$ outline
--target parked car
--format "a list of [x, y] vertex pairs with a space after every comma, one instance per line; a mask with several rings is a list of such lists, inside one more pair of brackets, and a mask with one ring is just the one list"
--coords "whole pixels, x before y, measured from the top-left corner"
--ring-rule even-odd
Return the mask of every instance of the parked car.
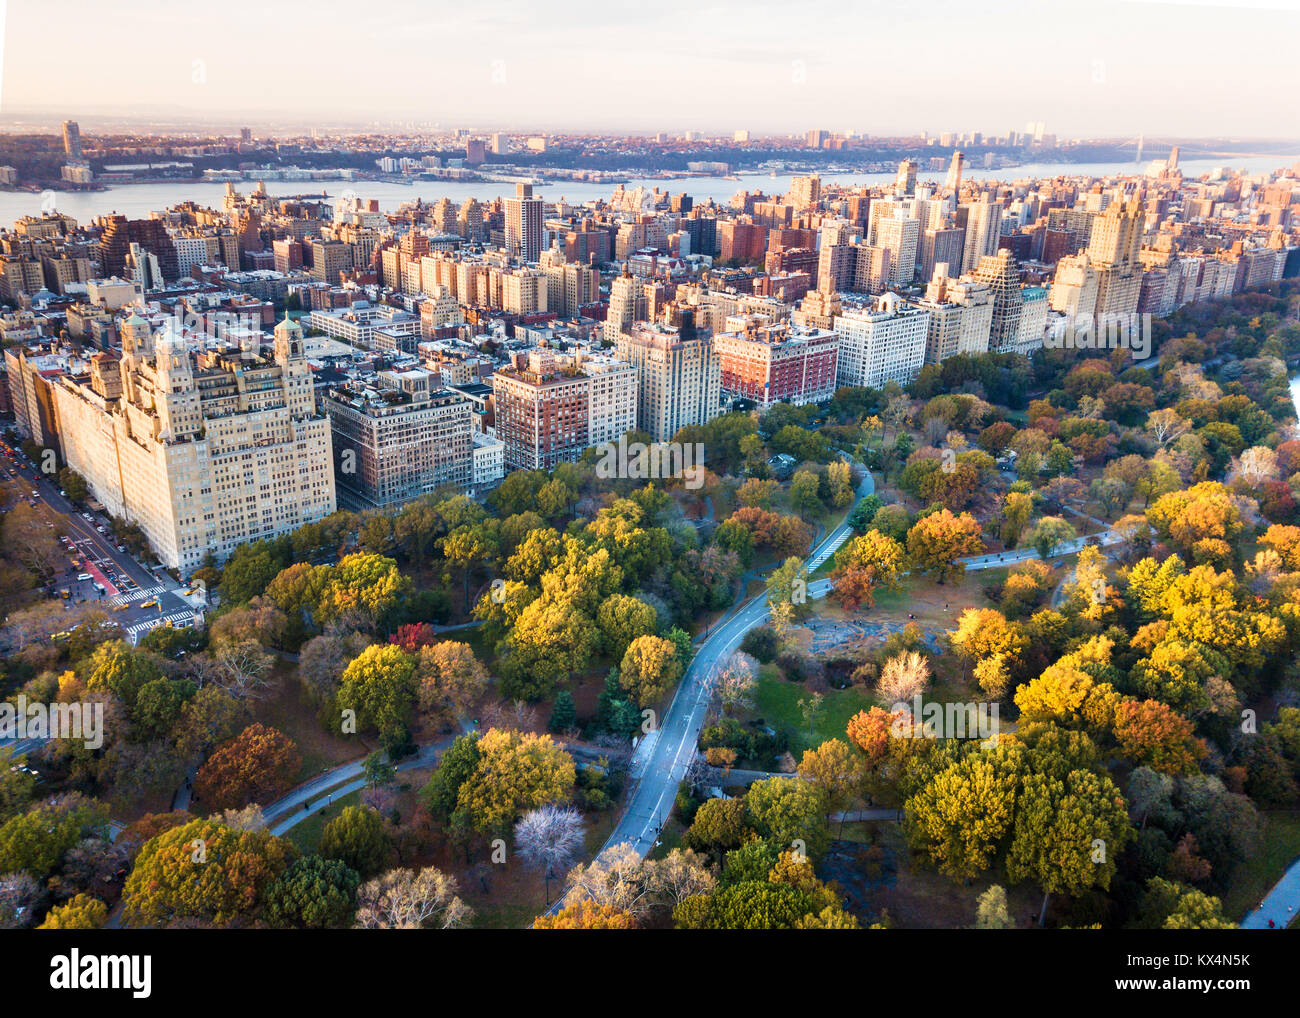
[[77, 578], [80, 581], [89, 581], [93, 579], [92, 574], [86, 573], [80, 573]]

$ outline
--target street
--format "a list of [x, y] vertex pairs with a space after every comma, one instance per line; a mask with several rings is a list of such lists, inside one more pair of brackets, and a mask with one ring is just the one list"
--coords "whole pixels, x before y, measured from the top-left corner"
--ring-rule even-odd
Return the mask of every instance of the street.
[[28, 502], [51, 523], [69, 557], [63, 570], [52, 578], [53, 598], [66, 589], [71, 594], [64, 604], [70, 608], [79, 603], [102, 603], [133, 645], [150, 629], [169, 621], [175, 626], [188, 625], [194, 616], [193, 606], [182, 596], [184, 592], [165, 572], [149, 570], [126, 551], [119, 551], [105, 514], [92, 514], [61, 495], [56, 477], [47, 477], [17, 448], [11, 454], [0, 448], [0, 480], [11, 489], [16, 499]]

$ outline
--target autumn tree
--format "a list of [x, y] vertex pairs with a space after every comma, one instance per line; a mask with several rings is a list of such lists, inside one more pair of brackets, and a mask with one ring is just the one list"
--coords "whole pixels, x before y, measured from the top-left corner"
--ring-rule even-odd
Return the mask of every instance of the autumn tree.
[[572, 796], [576, 775], [572, 757], [553, 742], [550, 736], [491, 729], [476, 741], [478, 757], [474, 769], [459, 786], [452, 821], [453, 826], [484, 833], [508, 831], [520, 813], [552, 803], [567, 803]]
[[218, 747], [198, 771], [194, 785], [195, 796], [209, 809], [217, 810], [242, 807], [252, 802], [268, 804], [293, 785], [301, 765], [301, 757], [294, 742], [276, 729], [254, 722], [236, 737]]
[[1124, 846], [1132, 836], [1124, 799], [1109, 777], [1077, 769], [1060, 778], [1044, 774], [1028, 774], [1022, 780], [1006, 865], [1011, 880], [1032, 879], [1045, 891], [1038, 925], [1044, 922], [1052, 893], [1075, 895], [1093, 887], [1108, 889]]
[[943, 584], [949, 578], [961, 575], [964, 569], [959, 560], [964, 556], [978, 555], [984, 550], [979, 523], [968, 513], [954, 514], [945, 508], [921, 518], [908, 532], [906, 544], [908, 556], [915, 569], [922, 573], [935, 573], [938, 583]]
[[835, 567], [831, 574], [835, 595], [846, 612], [862, 606], [871, 607], [874, 603], [874, 593], [877, 588], [893, 589], [903, 572], [904, 549], [898, 542], [876, 530], [869, 530], [860, 537], [852, 538], [834, 556]]
[[419, 650], [416, 661], [415, 676], [417, 683], [416, 698], [420, 711], [445, 729], [454, 725], [457, 719], [467, 714], [487, 690], [489, 679], [487, 671], [480, 663], [469, 645], [459, 641], [444, 641], [426, 646]]
[[669, 640], [654, 636], [641, 636], [632, 641], [622, 659], [619, 672], [621, 686], [638, 706], [645, 707], [658, 702], [674, 685], [681, 676], [682, 668], [674, 644]]
[[1011, 824], [1016, 801], [1020, 764], [1017, 754], [999, 748], [965, 756], [936, 775], [923, 789], [908, 800], [904, 808], [905, 828], [910, 844], [942, 873], [957, 879], [972, 879], [987, 869]]
[[298, 855], [292, 843], [261, 831], [236, 830], [213, 820], [195, 820], [154, 837], [142, 847], [124, 889], [123, 922], [130, 926], [156, 926], [180, 920], [198, 920], [221, 926], [260, 917], [267, 890]]

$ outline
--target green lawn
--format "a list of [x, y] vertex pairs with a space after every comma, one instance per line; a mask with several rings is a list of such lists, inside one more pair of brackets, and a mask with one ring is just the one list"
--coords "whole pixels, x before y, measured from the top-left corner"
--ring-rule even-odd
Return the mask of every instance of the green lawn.
[[1238, 865], [1232, 875], [1228, 890], [1223, 897], [1224, 914], [1237, 922], [1255, 908], [1286, 870], [1300, 855], [1300, 811], [1271, 811], [1263, 813], [1265, 825], [1259, 850]]
[[285, 836], [291, 841], [305, 854], [311, 854], [317, 851], [324, 828], [329, 821], [337, 817], [343, 807], [360, 805], [360, 793], [358, 789], [336, 799], [325, 810], [316, 811], [288, 831]]
[[755, 699], [757, 715], [773, 728], [787, 733], [790, 738], [791, 751], [797, 759], [805, 749], [814, 747], [831, 738], [844, 738], [847, 721], [859, 711], [870, 707], [873, 701], [869, 692], [859, 687], [827, 691], [811, 734], [806, 728], [798, 702], [812, 696], [803, 684], [787, 681], [775, 665], [766, 665], [761, 668]]

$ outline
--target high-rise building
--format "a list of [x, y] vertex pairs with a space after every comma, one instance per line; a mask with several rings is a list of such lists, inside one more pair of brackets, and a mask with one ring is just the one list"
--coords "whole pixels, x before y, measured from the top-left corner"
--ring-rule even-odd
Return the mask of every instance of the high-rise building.
[[959, 227], [936, 227], [925, 229], [920, 238], [919, 271], [920, 277], [924, 280], [933, 279], [938, 265], [942, 264], [947, 265], [950, 272], [960, 274], [964, 244], [964, 230]]
[[904, 159], [900, 163], [895, 183], [895, 191], [902, 195], [910, 196], [915, 195], [918, 166], [914, 160]]
[[874, 310], [850, 311], [834, 318], [833, 328], [840, 338], [837, 377], [839, 386], [862, 386], [878, 388], [891, 379], [905, 385], [915, 379], [924, 362], [930, 312], [909, 305], [894, 293], [888, 293], [877, 300]]
[[989, 351], [996, 353], [1014, 351], [1021, 342], [1020, 321], [1024, 300], [1020, 286], [1019, 271], [1009, 250], [1003, 248], [995, 255], [986, 255], [981, 258], [971, 274], [975, 280], [989, 285], [993, 303], [993, 312], [990, 330]]
[[711, 333], [694, 325], [694, 310], [684, 309], [679, 312], [680, 324], [644, 323], [635, 324], [629, 333], [621, 333], [616, 342], [617, 355], [636, 369], [638, 382], [637, 426], [655, 441], [669, 441], [684, 427], [704, 424], [720, 412], [720, 365]]
[[892, 283], [905, 286], [912, 283], [916, 269], [920, 227], [919, 219], [903, 216], [901, 208], [893, 218], [882, 219], [877, 223], [875, 244], [889, 252], [889, 278]]
[[740, 398], [752, 401], [764, 410], [776, 401], [797, 405], [828, 402], [835, 393], [839, 338], [833, 331], [772, 322], [765, 316], [743, 316], [727, 320], [728, 330], [714, 335], [720, 367], [720, 391], [723, 399]]
[[954, 267], [952, 271], [971, 271], [979, 264], [981, 257], [997, 255], [1001, 233], [1002, 205], [984, 198], [979, 201], [961, 205], [966, 217], [963, 255], [960, 270]]
[[205, 349], [194, 358], [185, 337], [171, 329], [154, 337], [145, 321], [135, 315], [124, 328], [119, 384], [102, 376], [62, 377], [54, 388], [63, 457], [111, 514], [137, 524], [162, 562], [188, 575], [210, 552], [223, 561], [239, 544], [284, 534], [332, 513], [336, 506], [329, 422], [316, 405], [311, 371], [304, 354], [301, 328], [286, 319], [277, 326], [269, 356], [254, 339], [242, 348]]
[[469, 400], [453, 390], [442, 388], [433, 373], [422, 369], [379, 372], [377, 388], [353, 382], [331, 388], [322, 400], [332, 428], [335, 479], [340, 505], [356, 511], [400, 505], [445, 486], [469, 492], [473, 485], [472, 408]]
[[63, 146], [66, 155], [73, 159], [78, 160], [82, 159], [82, 152], [79, 125], [77, 121], [65, 120], [62, 125]]
[[949, 357], [959, 354], [975, 355], [987, 352], [993, 313], [992, 295], [988, 285], [970, 280], [952, 279], [947, 274], [947, 265], [940, 263], [927, 287], [924, 298], [914, 302], [916, 306], [929, 312], [925, 357], [926, 364], [937, 364]]
[[646, 317], [644, 290], [640, 280], [632, 276], [625, 266], [623, 273], [611, 282], [609, 305], [603, 328], [603, 338], [608, 343], [616, 343], [620, 335], [629, 331], [633, 323]]
[[549, 469], [563, 461], [576, 461], [585, 449], [616, 440], [637, 427], [637, 370], [627, 363], [605, 356], [574, 358], [557, 357], [552, 350], [541, 348], [530, 351], [523, 366], [499, 369], [492, 374], [497, 436], [504, 444], [503, 460], [508, 469]]
[[533, 196], [532, 184], [518, 183], [516, 187], [516, 196], [505, 200], [505, 231], [506, 247], [509, 254], [526, 262], [535, 262], [542, 251], [543, 239], [543, 219], [544, 203], [542, 198]]
[[964, 160], [964, 152], [959, 150], [953, 152], [945, 187], [955, 195], [959, 194], [960, 190]]

